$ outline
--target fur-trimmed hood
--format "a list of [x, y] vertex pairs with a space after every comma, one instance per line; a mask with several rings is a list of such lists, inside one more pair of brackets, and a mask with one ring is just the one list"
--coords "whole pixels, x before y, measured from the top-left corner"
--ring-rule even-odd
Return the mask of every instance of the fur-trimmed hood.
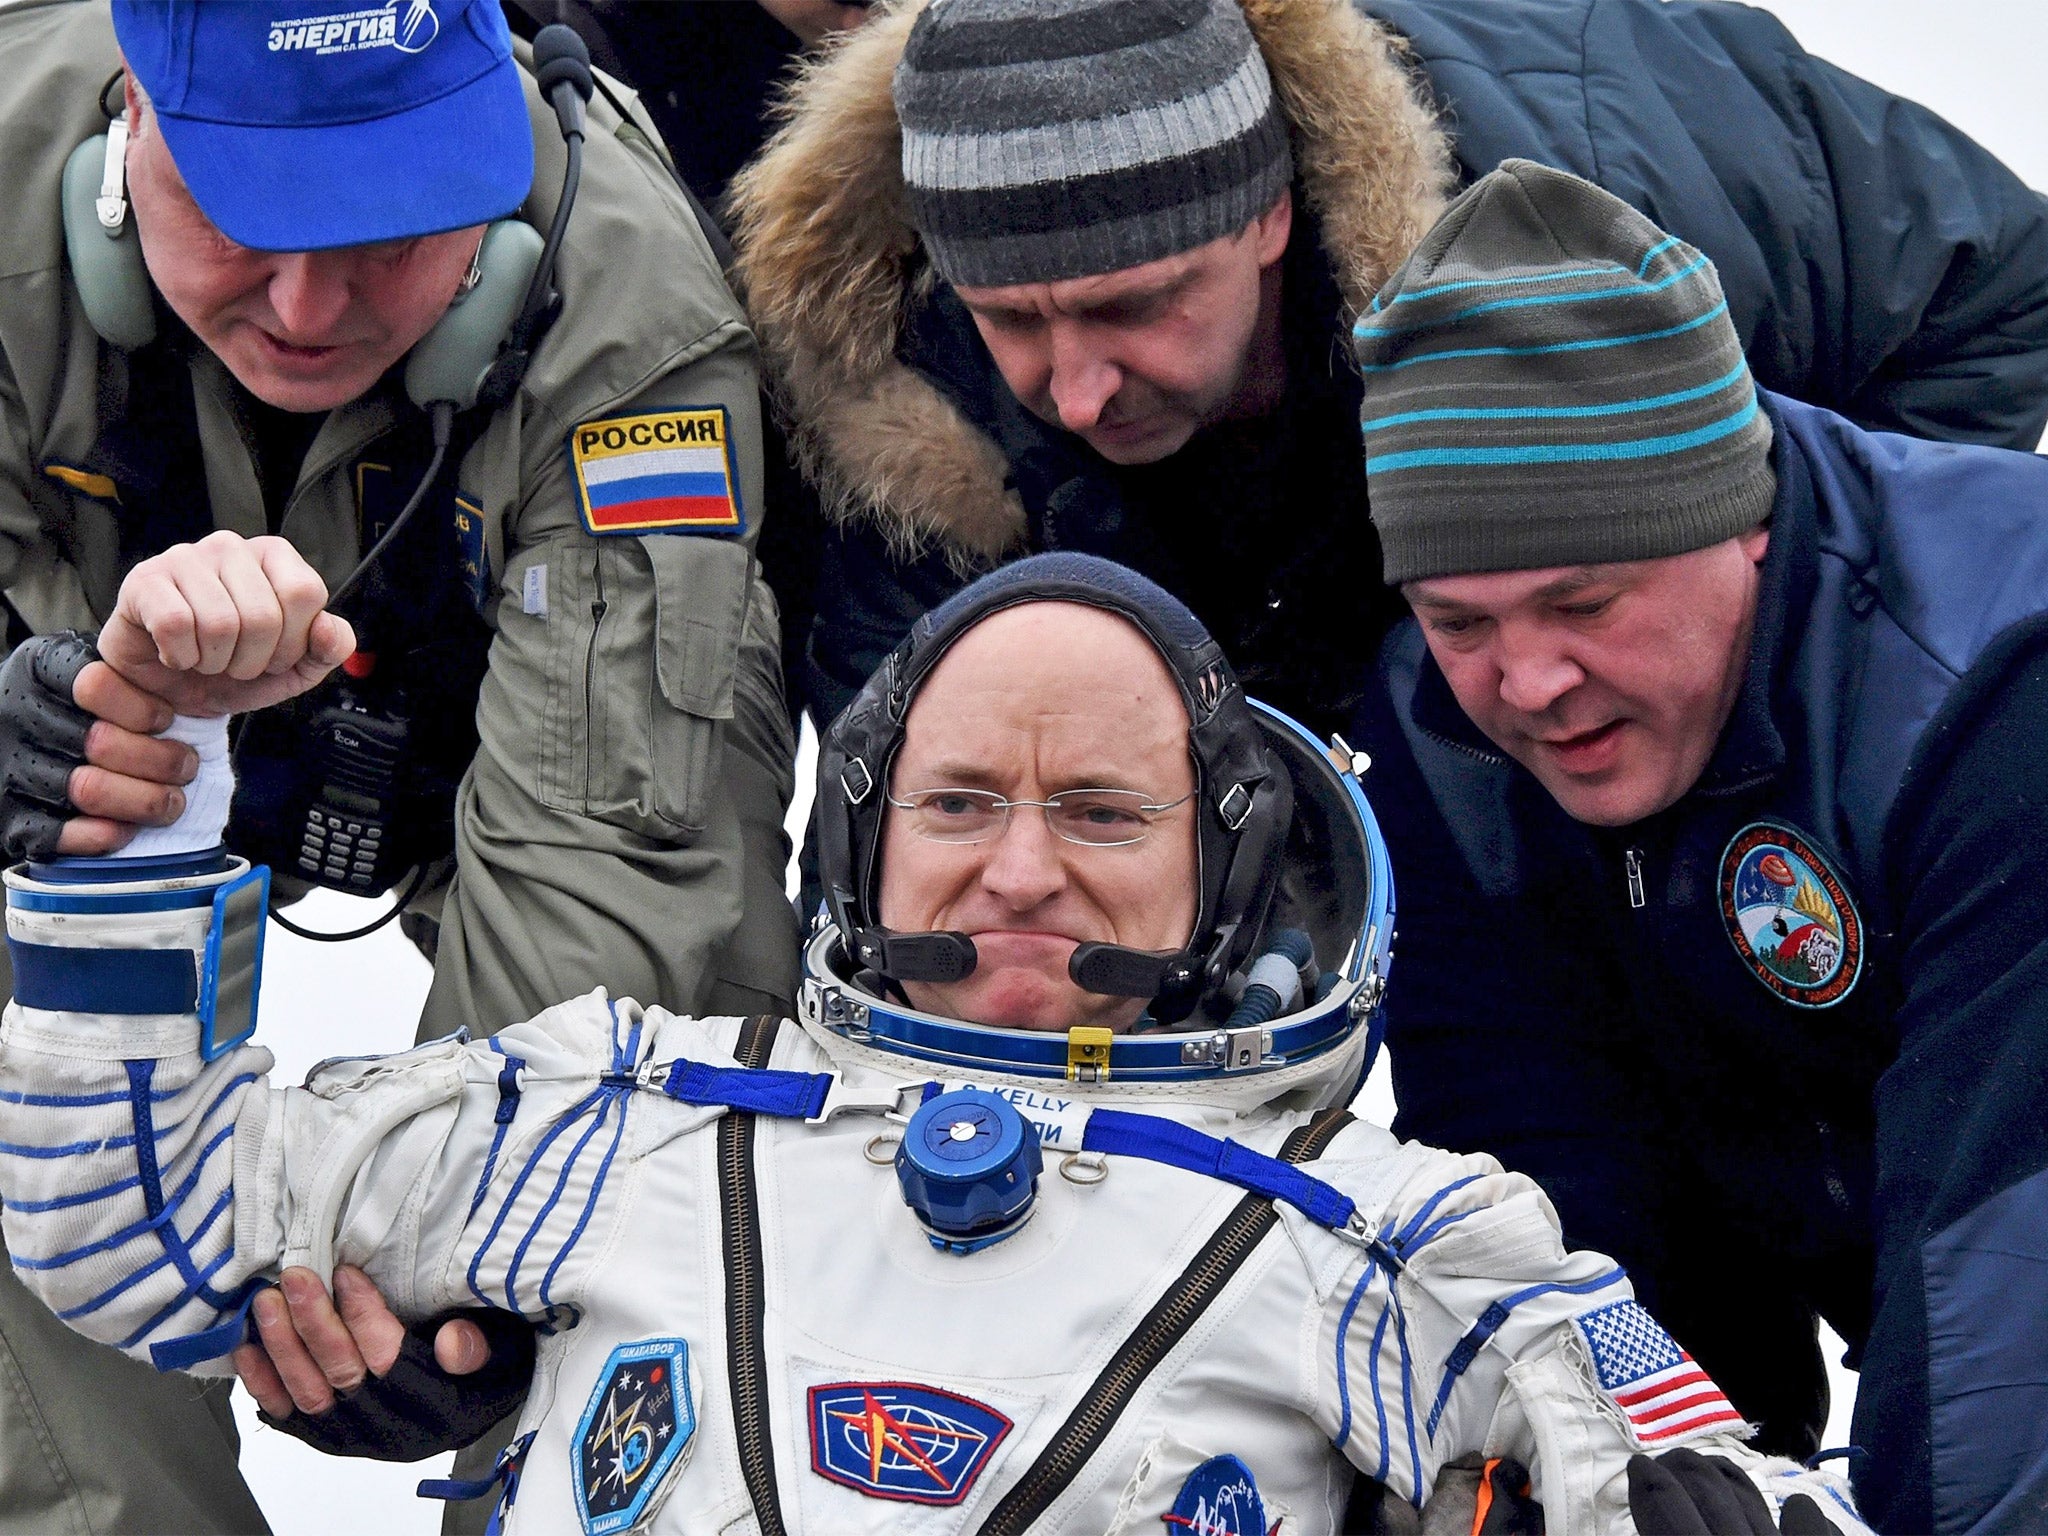
[[[1022, 549], [1028, 524], [1002, 452], [923, 376], [897, 359], [897, 341], [914, 285], [935, 281], [911, 223], [900, 171], [901, 137], [891, 92], [894, 71], [923, 0], [906, 0], [877, 16], [804, 68], [788, 91], [783, 125], [731, 188], [741, 290], [770, 365], [802, 464], [835, 519], [871, 518], [906, 557], [937, 544], [963, 573]], [[1318, 219], [1331, 269], [1347, 307], [1360, 310], [1441, 212], [1454, 179], [1450, 149], [1401, 61], [1401, 42], [1344, 0], [1240, 0], [1290, 126], [1298, 188]]]

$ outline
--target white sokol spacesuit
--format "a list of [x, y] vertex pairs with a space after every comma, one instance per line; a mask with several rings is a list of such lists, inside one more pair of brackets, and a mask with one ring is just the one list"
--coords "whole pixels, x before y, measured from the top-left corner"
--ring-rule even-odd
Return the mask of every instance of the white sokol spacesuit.
[[[821, 766], [824, 870], [834, 922], [812, 940], [801, 1021], [691, 1019], [593, 992], [484, 1039], [453, 1038], [396, 1056], [324, 1063], [301, 1089], [271, 1087], [262, 1048], [211, 1044], [237, 1031], [236, 972], [254, 963], [239, 863], [157, 879], [79, 866], [11, 871], [7, 924], [24, 993], [7, 1007], [0, 1061], [0, 1175], [8, 1246], [24, 1279], [77, 1329], [143, 1357], [221, 1371], [254, 1285], [286, 1264], [360, 1263], [408, 1318], [481, 1302], [543, 1324], [535, 1382], [497, 1490], [513, 1531], [1330, 1532], [1357, 1467], [1418, 1504], [1447, 1460], [1475, 1451], [1525, 1461], [1553, 1534], [1630, 1530], [1625, 1466], [1635, 1452], [1689, 1444], [1734, 1459], [1775, 1504], [1803, 1490], [1845, 1531], [1861, 1531], [1839, 1480], [1749, 1452], [1738, 1414], [1640, 1307], [1611, 1260], [1566, 1250], [1541, 1190], [1490, 1160], [1406, 1144], [1341, 1112], [1371, 1056], [1393, 912], [1384, 852], [1356, 782], [1295, 726], [1249, 707], [1186, 610], [1111, 566], [1053, 555], [984, 580], [927, 618], [830, 736]], [[1096, 954], [1093, 990], [1156, 988], [1161, 1029], [1047, 1034], [969, 1026], [910, 1010], [885, 978], [959, 964], [960, 936], [891, 934], [872, 917], [878, 796], [911, 696], [951, 639], [994, 608], [1047, 595], [1111, 608], [1147, 631], [1184, 687], [1203, 803], [1201, 918], [1183, 955]], [[1286, 924], [1310, 936], [1321, 963], [1268, 938]]]

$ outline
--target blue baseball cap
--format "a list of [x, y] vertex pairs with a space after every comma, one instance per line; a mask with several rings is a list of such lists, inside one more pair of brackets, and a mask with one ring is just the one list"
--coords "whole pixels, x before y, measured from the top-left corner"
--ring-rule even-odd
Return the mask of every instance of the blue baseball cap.
[[170, 152], [200, 210], [230, 239], [258, 250], [302, 251], [413, 237], [488, 222], [517, 210], [531, 190], [534, 164], [529, 116], [505, 18], [491, 0], [113, 0], [114, 27], [129, 67], [149, 97]]

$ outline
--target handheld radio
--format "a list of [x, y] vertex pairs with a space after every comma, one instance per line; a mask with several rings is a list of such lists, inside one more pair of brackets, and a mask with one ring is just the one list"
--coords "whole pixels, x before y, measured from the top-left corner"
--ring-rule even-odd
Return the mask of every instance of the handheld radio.
[[413, 728], [412, 713], [402, 691], [384, 699], [350, 684], [369, 675], [361, 652], [346, 664], [349, 669], [312, 712], [303, 734], [311, 748], [306, 801], [297, 826], [299, 845], [292, 858], [293, 871], [308, 880], [360, 895], [375, 896], [390, 888], [411, 862], [427, 854], [404, 824], [399, 796]]

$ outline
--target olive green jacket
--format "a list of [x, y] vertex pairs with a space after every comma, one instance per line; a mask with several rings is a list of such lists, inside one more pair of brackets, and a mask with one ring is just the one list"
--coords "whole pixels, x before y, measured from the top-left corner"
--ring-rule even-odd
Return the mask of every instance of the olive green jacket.
[[[436, 972], [422, 1030], [491, 1029], [597, 985], [694, 1013], [785, 1005], [793, 985], [795, 925], [781, 888], [793, 748], [781, 695], [774, 604], [753, 560], [762, 500], [756, 345], [632, 95], [609, 82], [593, 103], [581, 186], [555, 275], [565, 303], [515, 398], [492, 416], [461, 458], [451, 516], [476, 518], [480, 558], [473, 597], [493, 636], [476, 713], [481, 745], [458, 793], [456, 874], [424, 901], [440, 920]], [[60, 219], [59, 176], [70, 150], [106, 127], [98, 96], [119, 62], [105, 6], [49, 2], [0, 13], [0, 346], [0, 589], [30, 629], [95, 628], [110, 611], [121, 579], [120, 485], [90, 471], [110, 389], [119, 389], [125, 360], [91, 330], [69, 273]], [[578, 423], [666, 407], [723, 407], [747, 526], [744, 534], [593, 535], [585, 531], [566, 443]], [[357, 561], [365, 497], [391, 493], [380, 449], [411, 407], [389, 380], [326, 418], [306, 457], [280, 529], [334, 586]], [[266, 531], [263, 498], [226, 369], [202, 349], [190, 370], [213, 526], [252, 536]], [[545, 231], [562, 179], [563, 141], [528, 78], [537, 172], [524, 217]]]

